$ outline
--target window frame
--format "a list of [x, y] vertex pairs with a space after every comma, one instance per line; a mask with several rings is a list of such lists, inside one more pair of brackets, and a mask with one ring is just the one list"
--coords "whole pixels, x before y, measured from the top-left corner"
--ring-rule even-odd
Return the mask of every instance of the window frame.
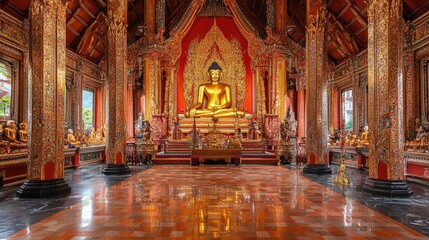
[[95, 127], [95, 114], [96, 116], [95, 109], [95, 104], [96, 92], [94, 89], [85, 87], [83, 88], [82, 89], [82, 95], [81, 102], [82, 102], [80, 111], [81, 111], [82, 120], [83, 126], [83, 130], [87, 130], [83, 117], [84, 101], [83, 97], [84, 95], [84, 91], [92, 93], [92, 110], [91, 108], [92, 114], [92, 127], [96, 128]]
[[[341, 89], [340, 90], [340, 114], [340, 122], [344, 122], [344, 131], [354, 131], [355, 121], [356, 121], [354, 112], [355, 110], [355, 102], [353, 91], [354, 93], [354, 88], [351, 86]], [[350, 114], [352, 121], [351, 128], [346, 128], [346, 122], [347, 124], [345, 117], [346, 119], [345, 112], [345, 100], [343, 103], [343, 96], [345, 92], [349, 92], [347, 91], [351, 91], [351, 116]]]

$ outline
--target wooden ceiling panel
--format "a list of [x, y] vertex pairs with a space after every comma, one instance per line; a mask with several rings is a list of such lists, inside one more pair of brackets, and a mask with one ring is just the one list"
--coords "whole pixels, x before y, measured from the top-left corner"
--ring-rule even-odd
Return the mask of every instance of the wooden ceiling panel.
[[[365, 0], [327, 0], [328, 10], [333, 16], [329, 18], [328, 48], [328, 57], [336, 62], [341, 62], [349, 55], [366, 48], [368, 39], [367, 5]], [[104, 56], [105, 48], [105, 43], [99, 35], [105, 33], [105, 27], [103, 21], [99, 16], [100, 13], [106, 14], [106, 0], [72, 0], [68, 2], [66, 39], [68, 48], [76, 52], [79, 45], [85, 45], [89, 49], [80, 49], [81, 52], [85, 52], [85, 56], [96, 63]], [[287, 34], [291, 39], [303, 46], [305, 45], [306, 0], [287, 0], [287, 9], [286, 25], [291, 27]], [[265, 27], [267, 23], [266, 11], [267, 7], [265, 0], [236, 0], [240, 7], [258, 31], [261, 37], [265, 37]], [[138, 28], [144, 25], [144, 0], [128, 0], [128, 43], [129, 45], [144, 35]], [[180, 19], [193, 0], [165, 0], [166, 24], [166, 31], [164, 36], [168, 38], [168, 32]], [[31, 0], [0, 0], [0, 8], [21, 20], [28, 18], [28, 8]], [[414, 20], [429, 11], [429, 0], [404, 0], [404, 19], [409, 20]]]

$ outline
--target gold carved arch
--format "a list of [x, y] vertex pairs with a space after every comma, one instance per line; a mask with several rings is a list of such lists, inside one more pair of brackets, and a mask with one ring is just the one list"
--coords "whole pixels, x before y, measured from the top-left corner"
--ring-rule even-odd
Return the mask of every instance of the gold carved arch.
[[230, 85], [232, 94], [232, 106], [238, 109], [243, 109], [246, 92], [246, 72], [243, 57], [243, 51], [240, 42], [234, 38], [229, 41], [223, 34], [215, 23], [203, 39], [195, 38], [189, 46], [184, 72], [184, 93], [186, 105], [188, 110], [197, 100], [198, 87], [202, 84], [207, 83], [210, 79], [207, 73], [209, 67], [213, 61], [218, 62], [222, 69], [222, 74], [220, 82]]

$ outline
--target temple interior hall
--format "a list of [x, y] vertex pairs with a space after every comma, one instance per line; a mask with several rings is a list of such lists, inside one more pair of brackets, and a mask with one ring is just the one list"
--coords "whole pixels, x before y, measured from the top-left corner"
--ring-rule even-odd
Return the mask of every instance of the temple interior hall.
[[0, 0], [0, 239], [429, 239], [429, 0]]

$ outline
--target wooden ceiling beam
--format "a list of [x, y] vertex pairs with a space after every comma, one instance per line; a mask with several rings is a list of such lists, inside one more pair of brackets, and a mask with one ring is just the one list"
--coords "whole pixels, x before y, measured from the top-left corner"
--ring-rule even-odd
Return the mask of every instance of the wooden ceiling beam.
[[366, 29], [367, 29], [367, 26], [363, 26], [359, 31], [355, 32], [355, 36], [359, 35], [360, 33]]
[[91, 18], [95, 18], [95, 17], [92, 13], [85, 5], [82, 1], [83, 0], [79, 0], [79, 5]]
[[351, 4], [349, 3], [345, 5], [340, 11], [337, 16], [339, 18], [341, 18], [344, 14], [351, 6]]
[[68, 24], [66, 26], [68, 30], [70, 30], [74, 35], [79, 36], [81, 35], [73, 28]]
[[76, 13], [73, 17], [77, 20], [83, 25], [86, 27], [88, 27], [88, 24], [80, 17], [79, 17]]
[[363, 16], [360, 10], [358, 10], [357, 6], [349, 0], [345, 0], [349, 3], [347, 4], [351, 4], [351, 8], [352, 12], [358, 16], [363, 22], [366, 26], [368, 23], [368, 22], [367, 18]]
[[96, 1], [102, 8], [106, 8], [107, 6], [106, 2], [103, 0], [96, 0]]
[[333, 17], [333, 19], [341, 25], [343, 26], [343, 27], [347, 32], [350, 35], [351, 39], [355, 41], [355, 44], [359, 47], [357, 48], [362, 48], [365, 44], [358, 39], [355, 35], [348, 27], [344, 26], [344, 25], [340, 19], [339, 19], [330, 11], [329, 10], [329, 15]]
[[410, 14], [411, 19], [413, 19], [417, 16], [419, 12], [426, 10], [429, 8], [429, 1], [428, 1], [421, 6], [415, 10]]
[[66, 20], [67, 25], [71, 19], [75, 14], [78, 8], [79, 7], [75, 7], [75, 9], [73, 10], [68, 7], [67, 7], [66, 11], [70, 14], [69, 15]]
[[71, 42], [70, 46], [75, 50], [76, 50], [76, 48], [79, 44], [82, 38], [86, 32], [87, 30], [93, 23], [98, 17], [103, 17], [99, 15], [102, 14], [103, 14], [102, 9], [99, 9], [97, 13], [96, 12], [97, 17], [96, 18], [92, 18], [81, 32], [82, 34], [77, 37]]

